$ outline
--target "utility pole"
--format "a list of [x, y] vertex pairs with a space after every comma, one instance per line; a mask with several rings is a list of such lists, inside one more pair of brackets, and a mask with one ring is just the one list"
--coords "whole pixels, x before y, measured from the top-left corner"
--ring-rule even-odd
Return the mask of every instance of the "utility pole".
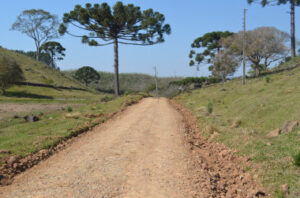
[[157, 74], [157, 70], [156, 66], [154, 67], [155, 77], [156, 91], [156, 96], [158, 99], [158, 87]]
[[295, 1], [291, 1], [291, 14], [290, 12], [291, 18], [291, 55], [292, 57], [296, 57], [296, 46], [295, 42], [296, 44], [295, 31]]
[[247, 9], [244, 9], [244, 13], [243, 26], [243, 78], [242, 76], [243, 85], [247, 84], [246, 83], [246, 62], [245, 58], [246, 54], [246, 13]]

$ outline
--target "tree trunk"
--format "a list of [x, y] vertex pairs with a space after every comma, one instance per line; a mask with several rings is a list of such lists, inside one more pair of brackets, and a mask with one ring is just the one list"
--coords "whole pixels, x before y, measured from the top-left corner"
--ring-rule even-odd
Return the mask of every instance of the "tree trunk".
[[40, 57], [39, 59], [40, 54], [40, 50], [39, 46], [37, 46], [36, 55], [36, 61], [39, 61]]
[[54, 57], [55, 56], [51, 55], [51, 66], [54, 70], [55, 68], [54, 61]]
[[114, 40], [114, 65], [115, 81], [115, 95], [118, 96], [119, 96], [119, 67], [118, 52], [118, 40], [116, 37]]
[[224, 74], [221, 74], [221, 76], [223, 84], [225, 83], [225, 80], [226, 78]]
[[291, 14], [290, 12], [291, 16], [291, 56], [294, 57], [296, 56], [296, 45], [295, 30], [295, 1], [293, 0], [291, 2]]
[[259, 75], [259, 70], [258, 65], [255, 70], [256, 75], [254, 76], [258, 77]]
[[2, 88], [2, 94], [3, 96], [6, 95], [6, 91], [5, 88]]

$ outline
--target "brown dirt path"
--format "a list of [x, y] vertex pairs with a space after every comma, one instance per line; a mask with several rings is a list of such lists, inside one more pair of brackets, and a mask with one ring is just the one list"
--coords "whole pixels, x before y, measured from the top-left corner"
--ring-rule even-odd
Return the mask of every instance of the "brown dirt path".
[[92, 131], [76, 141], [64, 150], [44, 161], [38, 165], [15, 178], [13, 184], [9, 186], [0, 188], [0, 197], [116, 197], [153, 197], [157, 198], [164, 197], [191, 197], [188, 178], [189, 150], [188, 145], [184, 143], [183, 137], [185, 128], [180, 115], [168, 102], [167, 99], [145, 99], [140, 103], [133, 106], [119, 116]]

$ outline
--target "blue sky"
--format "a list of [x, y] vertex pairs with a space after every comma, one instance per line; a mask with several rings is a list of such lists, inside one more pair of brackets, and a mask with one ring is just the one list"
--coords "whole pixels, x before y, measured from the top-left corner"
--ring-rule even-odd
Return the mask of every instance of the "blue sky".
[[[289, 32], [290, 28], [290, 19], [288, 6], [274, 6], [263, 8], [259, 5], [248, 5], [245, 0], [142, 0], [127, 0], [123, 3], [133, 3], [139, 6], [143, 9], [151, 8], [164, 14], [166, 18], [166, 22], [170, 24], [172, 28], [172, 34], [166, 37], [166, 43], [146, 47], [138, 46], [120, 46], [120, 72], [125, 73], [142, 73], [153, 74], [153, 67], [157, 65], [159, 76], [186, 76], [207, 75], [208, 73], [206, 66], [201, 67], [198, 73], [195, 67], [189, 67], [189, 61], [188, 54], [190, 49], [190, 45], [195, 38], [211, 31], [223, 31], [227, 30], [235, 32], [242, 30], [242, 18], [243, 8], [248, 8], [247, 19], [247, 28], [252, 29], [262, 26], [274, 26], [281, 30]], [[43, 9], [57, 15], [61, 18], [64, 13], [73, 9], [75, 4], [96, 3], [101, 3], [105, 1], [93, 0], [11, 0], [3, 2], [0, 9], [1, 27], [1, 36], [0, 45], [9, 49], [30, 50], [34, 50], [34, 41], [19, 32], [9, 30], [18, 15], [25, 9]], [[85, 65], [93, 66], [97, 70], [113, 72], [113, 46], [99, 47], [91, 47], [81, 44], [80, 39], [66, 35], [58, 40], [67, 50], [65, 60], [59, 62], [58, 65], [62, 70], [75, 69]], [[296, 36], [300, 38], [299, 25], [296, 28]], [[111, 5], [115, 4], [116, 0], [106, 0]], [[300, 20], [300, 17], [296, 14], [296, 26]], [[295, 9], [298, 13], [299, 8]]]

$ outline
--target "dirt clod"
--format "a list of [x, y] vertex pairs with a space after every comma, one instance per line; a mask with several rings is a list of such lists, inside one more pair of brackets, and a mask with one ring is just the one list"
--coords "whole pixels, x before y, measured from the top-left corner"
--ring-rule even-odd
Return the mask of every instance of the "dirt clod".
[[285, 184], [281, 186], [281, 190], [282, 192], [285, 196], [286, 198], [288, 196], [289, 192], [289, 188], [288, 184]]
[[233, 122], [231, 127], [233, 128], [237, 128], [242, 124], [242, 120], [238, 119]]
[[271, 138], [279, 136], [281, 133], [281, 129], [278, 128], [268, 133], [266, 137], [269, 138]]
[[20, 159], [16, 156], [12, 156], [8, 158], [10, 159], [7, 160], [7, 164], [11, 165], [16, 162], [18, 162], [18, 159]]

